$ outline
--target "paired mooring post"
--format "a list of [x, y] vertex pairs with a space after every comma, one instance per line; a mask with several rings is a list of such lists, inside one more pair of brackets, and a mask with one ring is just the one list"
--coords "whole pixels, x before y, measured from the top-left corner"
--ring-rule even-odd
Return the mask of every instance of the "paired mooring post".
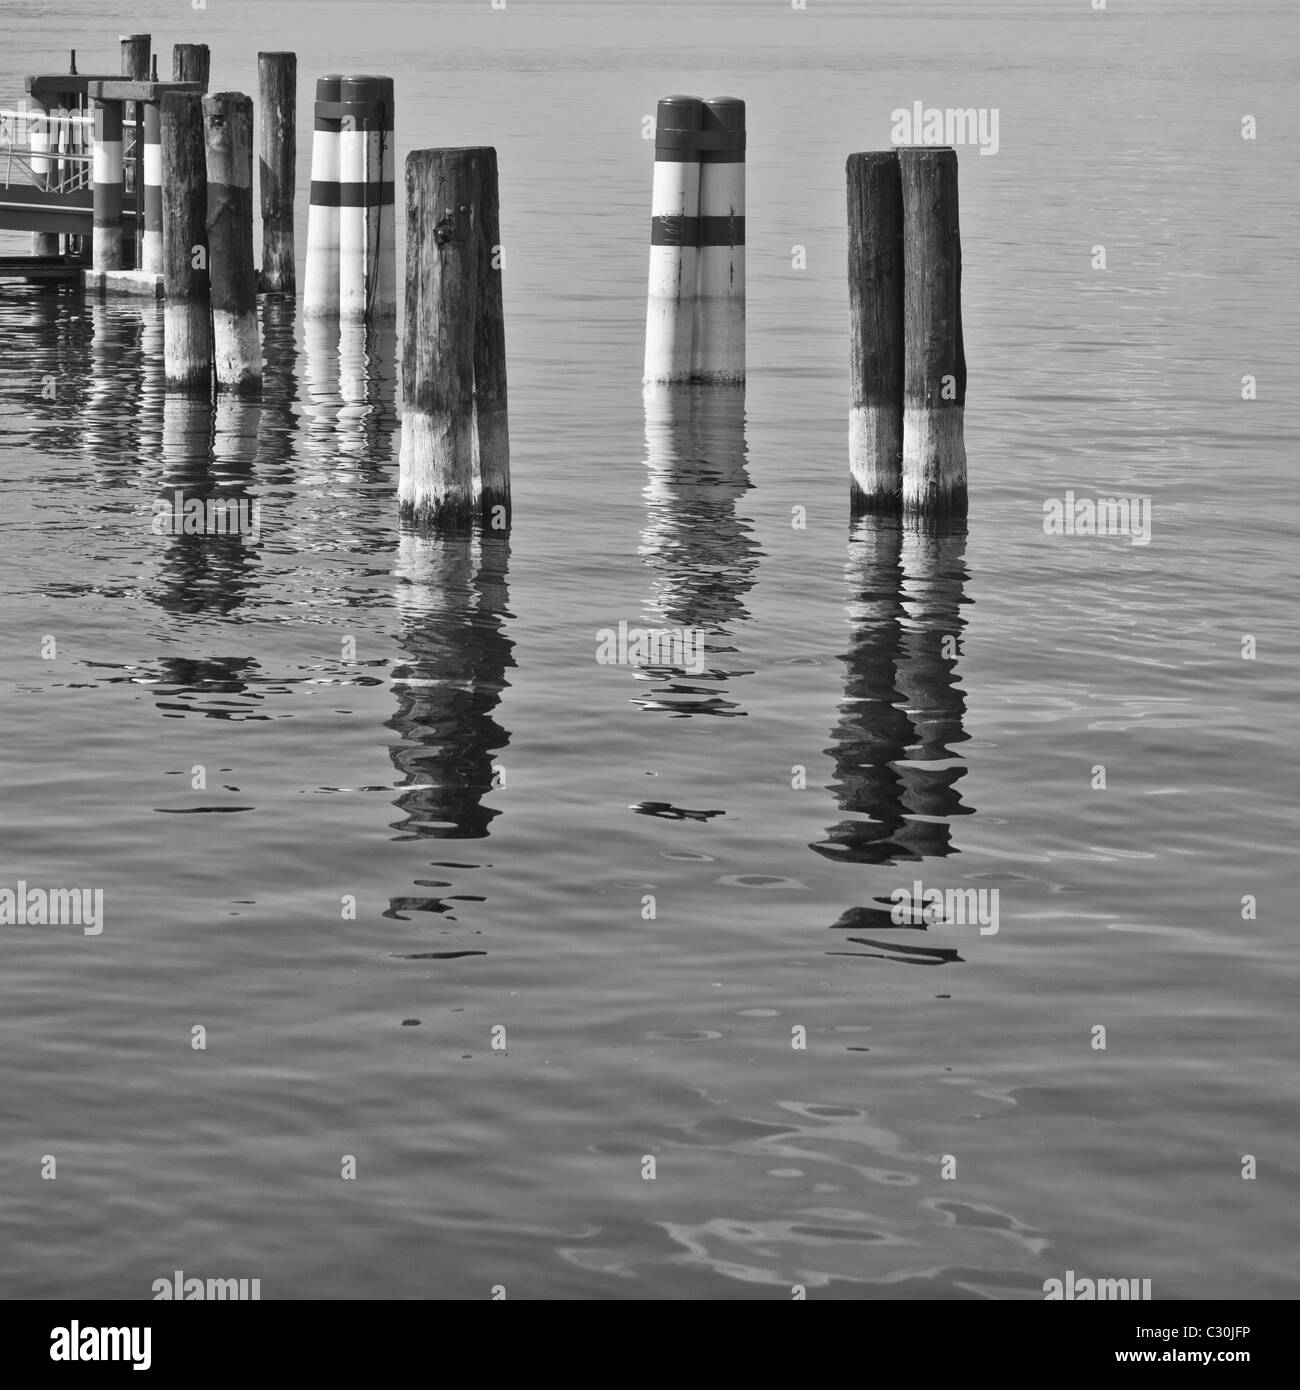
[[210, 392], [212, 352], [206, 218], [207, 204], [206, 166], [202, 98], [197, 94], [165, 93], [161, 105], [161, 146], [164, 235], [164, 347], [166, 388], [206, 396]]
[[508, 529], [510, 497], [505, 348], [500, 263], [499, 201], [496, 151], [487, 147], [413, 151], [406, 160], [406, 293], [402, 370], [403, 408], [400, 457], [399, 508], [402, 519], [420, 525], [466, 525], [477, 510], [491, 529]]
[[394, 89], [391, 77], [331, 74], [317, 80], [303, 315], [369, 322], [396, 317], [394, 117]]
[[852, 392], [849, 445], [854, 510], [923, 515], [963, 515], [967, 509], [967, 482], [963, 424], [966, 378], [960, 303], [961, 264], [956, 151], [949, 147], [904, 147], [850, 155], [847, 163]]
[[744, 383], [745, 373], [745, 103], [736, 97], [706, 99], [673, 95], [658, 102], [653, 190], [644, 382], [651, 383], [685, 382]]
[[229, 92], [202, 97], [207, 179], [207, 214], [206, 221], [213, 328], [214, 362], [217, 390], [247, 395], [261, 394], [262, 360], [256, 309], [257, 287], [253, 248], [253, 104], [250, 96]]

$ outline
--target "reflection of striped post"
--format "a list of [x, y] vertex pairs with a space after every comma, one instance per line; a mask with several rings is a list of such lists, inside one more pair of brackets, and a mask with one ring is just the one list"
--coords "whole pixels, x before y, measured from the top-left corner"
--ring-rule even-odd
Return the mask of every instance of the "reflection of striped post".
[[122, 216], [123, 132], [122, 102], [97, 100], [95, 104], [95, 127], [92, 162], [93, 180], [93, 269], [97, 272], [124, 269]]
[[339, 190], [341, 121], [337, 113], [342, 77], [336, 73], [317, 80], [306, 264], [304, 282], [304, 315], [338, 316], [339, 311], [340, 281], [339, 242]]
[[960, 304], [961, 258], [958, 213], [958, 167], [956, 150], [950, 147], [901, 147], [899, 153], [903, 205], [905, 361], [903, 391], [903, 508], [906, 513], [950, 513], [963, 516], [967, 509], [967, 478], [963, 423], [967, 379]]
[[155, 101], [143, 104], [143, 179], [144, 221], [141, 269], [148, 273], [161, 274], [163, 269], [162, 216], [161, 122], [159, 105]]
[[262, 360], [256, 310], [256, 277], [253, 246], [253, 102], [246, 94], [228, 92], [202, 98], [207, 172], [207, 229], [214, 354], [217, 389], [242, 394], [260, 394]]
[[652, 210], [644, 381], [651, 382], [687, 381], [691, 375], [694, 319], [698, 272], [700, 168], [699, 134], [703, 120], [703, 102], [694, 96], [672, 96], [658, 102]]
[[[47, 190], [51, 185], [52, 162], [49, 153], [54, 146], [52, 123], [47, 106], [34, 100], [32, 106], [30, 141], [31, 156], [30, 165], [35, 185], [38, 189]], [[32, 255], [37, 256], [57, 256], [59, 252], [58, 233], [32, 232]]]
[[745, 370], [745, 104], [740, 98], [722, 97], [704, 101], [699, 196], [700, 240], [699, 265], [692, 359], [692, 380], [709, 382], [744, 382]]

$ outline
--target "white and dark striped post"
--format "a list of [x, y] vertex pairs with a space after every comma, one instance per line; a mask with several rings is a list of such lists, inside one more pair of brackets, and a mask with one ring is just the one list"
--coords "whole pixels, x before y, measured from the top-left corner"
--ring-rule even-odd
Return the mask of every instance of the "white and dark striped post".
[[698, 283], [695, 310], [691, 377], [697, 382], [742, 384], [745, 379], [745, 163], [746, 137], [744, 101], [732, 96], [704, 100], [700, 135]]
[[[30, 140], [30, 166], [35, 186], [43, 192], [51, 187], [51, 176], [54, 162], [49, 154], [55, 145], [54, 126], [47, 106], [33, 98], [32, 105]], [[58, 233], [32, 232], [31, 247], [33, 256], [56, 256], [60, 253]]]
[[262, 360], [257, 318], [256, 279], [253, 245], [253, 102], [243, 93], [220, 93], [202, 98], [207, 176], [207, 230], [215, 373], [218, 392], [257, 396], [261, 392]]
[[905, 348], [903, 395], [902, 501], [905, 515], [964, 515], [967, 509], [967, 475], [963, 417], [967, 378], [960, 305], [961, 272], [957, 153], [952, 147], [905, 147], [899, 149], [903, 212], [904, 268], [903, 300]]
[[[128, 270], [142, 265], [143, 219], [143, 126], [141, 105], [133, 101], [123, 102], [124, 148], [124, 191], [131, 194], [134, 204], [134, 216], [124, 226], [124, 263]], [[148, 81], [150, 76], [151, 50], [151, 34], [131, 34], [119, 36], [122, 78], [134, 81]], [[125, 158], [127, 148], [132, 156], [128, 162]]]
[[648, 383], [684, 382], [690, 380], [699, 258], [700, 154], [699, 137], [703, 122], [704, 103], [698, 97], [677, 95], [659, 100], [657, 111], [654, 175], [653, 179], [646, 340], [643, 380]]
[[342, 123], [339, 108], [342, 75], [331, 74], [318, 79], [316, 86], [311, 182], [303, 304], [304, 316], [338, 317], [340, 309], [340, 144]]
[[212, 354], [206, 220], [206, 160], [201, 96], [168, 91], [160, 105], [163, 214], [164, 340], [166, 389], [208, 395], [210, 388]]
[[92, 267], [95, 272], [114, 271], [124, 269], [123, 225], [123, 103], [118, 101], [96, 99], [94, 109], [94, 131], [92, 161], [93, 193], [93, 230]]
[[144, 218], [141, 265], [145, 272], [157, 275], [163, 273], [163, 242], [161, 124], [160, 106], [157, 102], [143, 103], [143, 184]]
[[339, 247], [340, 269], [339, 312], [342, 319], [368, 321], [396, 316], [395, 233], [392, 140], [394, 83], [388, 76], [355, 75], [342, 78], [339, 97], [343, 128], [339, 138]]

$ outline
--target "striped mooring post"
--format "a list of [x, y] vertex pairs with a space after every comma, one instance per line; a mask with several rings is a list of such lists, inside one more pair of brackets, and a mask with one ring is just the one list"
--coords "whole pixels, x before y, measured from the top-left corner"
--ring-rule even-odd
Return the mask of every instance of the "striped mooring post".
[[253, 101], [242, 93], [220, 93], [202, 98], [207, 180], [207, 234], [216, 390], [246, 395], [261, 394], [262, 359], [257, 317], [256, 280], [253, 245]]
[[143, 190], [144, 216], [141, 261], [141, 269], [152, 274], [162, 274], [164, 257], [163, 242], [161, 133], [161, 115], [159, 102], [143, 103]]
[[736, 97], [702, 99], [691, 96], [671, 96], [658, 102], [653, 188], [644, 382], [651, 383], [686, 382], [743, 383], [745, 378], [745, 103]]
[[208, 395], [210, 390], [212, 354], [206, 220], [206, 163], [202, 103], [200, 95], [168, 92], [161, 102], [161, 153], [163, 177], [164, 256], [164, 336], [165, 384], [167, 389]]
[[[143, 148], [144, 144], [143, 106], [133, 101], [123, 102], [124, 150], [129, 144], [133, 158], [129, 163], [124, 160], [124, 190], [134, 196], [135, 217], [124, 229], [124, 264], [127, 270], [143, 266], [144, 200], [143, 196], [144, 170]], [[119, 36], [122, 78], [137, 81], [149, 81], [151, 62], [151, 34], [129, 34]]]
[[402, 346], [403, 405], [399, 479], [399, 511], [403, 521], [421, 525], [469, 525], [477, 508], [487, 529], [509, 529], [509, 471], [503, 314], [499, 256], [497, 165], [493, 148], [472, 148], [411, 151], [406, 161], [406, 329]]
[[123, 206], [123, 107], [122, 102], [96, 99], [94, 106], [94, 129], [92, 153], [93, 202], [92, 267], [97, 272], [125, 269], [122, 220]]
[[[31, 155], [30, 164], [32, 176], [37, 188], [45, 190], [50, 187], [54, 164], [51, 153], [56, 147], [54, 124], [48, 105], [33, 98], [32, 103], [33, 114], [30, 141]], [[33, 256], [57, 256], [59, 252], [59, 238], [57, 233], [33, 232], [31, 236], [31, 248]]]
[[960, 308], [961, 262], [956, 151], [950, 147], [912, 146], [850, 156], [848, 163], [849, 265], [851, 320], [851, 400], [849, 446], [854, 511], [898, 511], [915, 516], [964, 515], [968, 503], [963, 421], [967, 378]]
[[304, 314], [369, 322], [396, 317], [394, 102], [394, 83], [386, 76], [331, 74], [317, 81], [304, 305]]

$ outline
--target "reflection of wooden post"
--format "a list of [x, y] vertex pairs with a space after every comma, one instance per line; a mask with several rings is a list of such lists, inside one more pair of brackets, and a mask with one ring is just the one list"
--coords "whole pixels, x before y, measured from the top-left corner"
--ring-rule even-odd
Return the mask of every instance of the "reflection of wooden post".
[[416, 522], [468, 523], [473, 513], [473, 432], [475, 331], [478, 261], [478, 222], [484, 161], [481, 148], [412, 151], [406, 165], [407, 213], [406, 326], [402, 357], [403, 417], [400, 462], [399, 503], [402, 518]]
[[916, 514], [965, 514], [967, 507], [967, 484], [963, 424], [966, 376], [960, 305], [961, 259], [958, 213], [958, 172], [956, 151], [948, 147], [905, 147], [899, 150], [903, 202], [905, 355], [903, 469], [903, 510]]
[[849, 252], [851, 410], [849, 433], [849, 453], [854, 510], [898, 510], [902, 494], [904, 336], [903, 311], [904, 252], [902, 192], [897, 150], [851, 154], [847, 163]]
[[260, 183], [263, 235], [261, 287], [266, 292], [294, 295], [296, 286], [294, 256], [294, 200], [296, 169], [296, 55], [291, 52], [263, 52], [258, 55], [259, 66], [260, 136]]
[[208, 393], [212, 358], [206, 222], [206, 173], [201, 96], [171, 92], [162, 97], [160, 121], [162, 167], [164, 311], [166, 382], [168, 388]]
[[239, 93], [221, 93], [202, 98], [207, 172], [207, 227], [213, 324], [214, 363], [218, 390], [246, 394], [260, 394], [262, 360], [256, 313], [256, 281], [252, 229], [253, 105], [249, 97]]

